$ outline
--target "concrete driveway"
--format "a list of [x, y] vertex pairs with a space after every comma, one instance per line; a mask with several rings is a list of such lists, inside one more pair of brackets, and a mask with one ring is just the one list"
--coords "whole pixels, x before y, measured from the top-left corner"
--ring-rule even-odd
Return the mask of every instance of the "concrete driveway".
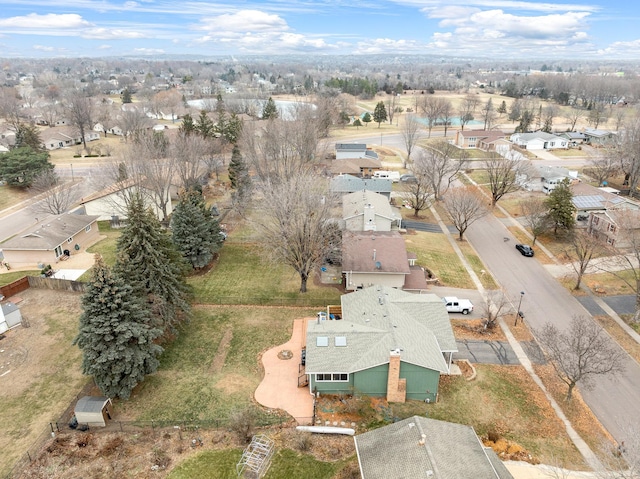
[[453, 360], [465, 359], [472, 363], [479, 364], [519, 365], [520, 363], [515, 353], [507, 341], [471, 340], [457, 340], [458, 352], [453, 355]]

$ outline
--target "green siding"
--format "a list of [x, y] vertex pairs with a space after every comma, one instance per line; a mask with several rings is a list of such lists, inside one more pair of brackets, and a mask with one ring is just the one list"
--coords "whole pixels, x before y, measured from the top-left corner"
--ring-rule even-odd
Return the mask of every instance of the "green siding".
[[356, 392], [371, 396], [386, 396], [387, 388], [388, 364], [385, 364], [354, 373], [354, 388]]
[[423, 400], [428, 399], [432, 402], [435, 402], [438, 390], [439, 378], [440, 375], [438, 371], [427, 369], [411, 364], [401, 362], [400, 373], [400, 378], [405, 378], [407, 387], [406, 398], [414, 400]]
[[338, 395], [341, 394], [353, 394], [353, 375], [349, 375], [349, 381], [345, 382], [327, 382], [323, 381], [317, 382], [315, 379], [315, 374], [311, 374], [310, 379], [311, 391], [316, 391], [322, 394]]
[[[351, 374], [348, 382], [315, 382], [315, 375], [310, 375], [311, 390], [326, 394], [352, 394], [357, 393], [377, 397], [385, 397], [387, 393], [388, 363]], [[400, 373], [400, 378], [405, 378], [407, 386], [406, 398], [413, 400], [423, 400], [428, 399], [434, 403], [437, 396], [440, 372], [401, 362]]]

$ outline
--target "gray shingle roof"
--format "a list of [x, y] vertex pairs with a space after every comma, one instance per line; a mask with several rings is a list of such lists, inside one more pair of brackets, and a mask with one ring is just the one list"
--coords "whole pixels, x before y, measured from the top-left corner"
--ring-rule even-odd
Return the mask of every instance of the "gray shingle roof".
[[0, 244], [0, 248], [10, 250], [53, 250], [84, 229], [89, 225], [95, 222], [99, 217], [95, 216], [71, 214], [63, 214], [46, 218], [27, 230]]
[[449, 479], [514, 479], [505, 466], [495, 465], [491, 453], [482, 444], [473, 429], [469, 426], [431, 419], [416, 416], [354, 437], [359, 462], [363, 479], [416, 478]]
[[368, 190], [380, 193], [390, 193], [392, 189], [392, 180], [388, 179], [374, 178], [365, 179], [346, 174], [342, 174], [331, 179], [330, 190], [336, 193], [350, 193], [363, 190]]
[[342, 201], [343, 205], [343, 219], [359, 216], [364, 214], [365, 205], [370, 205], [374, 207], [375, 214], [393, 220], [399, 220], [402, 218], [400, 213], [397, 208], [392, 207], [387, 197], [373, 191], [363, 190], [343, 195]]
[[[455, 340], [444, 305], [436, 295], [417, 295], [390, 288], [374, 286], [342, 296], [342, 320], [308, 321], [307, 333], [306, 373], [352, 373], [388, 363], [391, 351], [400, 350], [401, 361], [441, 372], [449, 372], [442, 351], [457, 351]], [[346, 337], [347, 346], [335, 346], [335, 337]], [[317, 337], [328, 337], [328, 346], [317, 346]], [[414, 309], [408, 306], [412, 304], [411, 296], [417, 301]]]

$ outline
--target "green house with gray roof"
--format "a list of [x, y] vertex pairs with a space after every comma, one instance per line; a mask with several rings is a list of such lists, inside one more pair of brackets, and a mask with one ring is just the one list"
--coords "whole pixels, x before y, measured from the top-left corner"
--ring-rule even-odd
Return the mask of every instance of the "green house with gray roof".
[[408, 399], [415, 400], [436, 401], [440, 375], [450, 373], [453, 353], [457, 351], [455, 339], [444, 304], [438, 296], [431, 294], [413, 294], [398, 289], [377, 285], [341, 296], [341, 320], [319, 319], [308, 321], [306, 335], [306, 373], [311, 394], [361, 394], [386, 398], [391, 402], [404, 402]]

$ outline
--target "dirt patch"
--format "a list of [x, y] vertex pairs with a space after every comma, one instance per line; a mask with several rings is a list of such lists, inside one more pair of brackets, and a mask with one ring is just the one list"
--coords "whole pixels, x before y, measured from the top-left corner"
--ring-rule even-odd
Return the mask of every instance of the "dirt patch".
[[210, 372], [214, 374], [220, 371], [224, 365], [230, 346], [233, 336], [233, 331], [229, 329], [225, 331], [225, 332], [219, 343], [216, 353], [212, 361], [210, 368]]
[[247, 389], [250, 385], [250, 381], [245, 377], [240, 375], [234, 374], [227, 374], [220, 380], [215, 384], [216, 388], [223, 390], [226, 394], [234, 394]]
[[485, 320], [481, 319], [466, 320], [464, 319], [452, 319], [451, 322], [456, 339], [466, 339], [499, 340], [506, 341], [506, 337], [497, 323], [493, 328], [485, 328]]

